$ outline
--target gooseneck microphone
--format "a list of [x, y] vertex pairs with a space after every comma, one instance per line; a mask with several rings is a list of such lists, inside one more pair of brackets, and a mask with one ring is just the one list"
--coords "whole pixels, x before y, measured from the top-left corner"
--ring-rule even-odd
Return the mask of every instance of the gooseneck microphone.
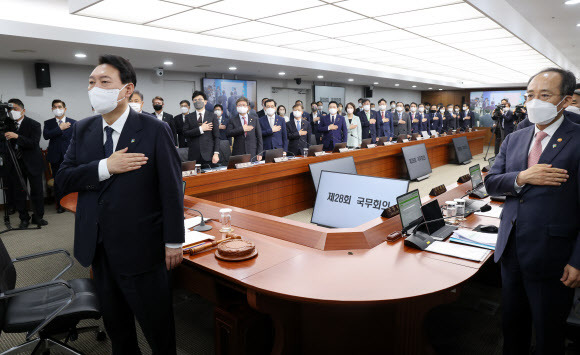
[[254, 162], [254, 159], [258, 157], [258, 156], [262, 156], [260, 155], [262, 154], [267, 150], [264, 150], [262, 151], [256, 155], [257, 156], [252, 157], [251, 162]]
[[[455, 216], [448, 216], [450, 217], [445, 217], [427, 221], [424, 221], [420, 223], [412, 230], [411, 235], [413, 234], [422, 226], [430, 223], [448, 219], [457, 217]], [[491, 210], [491, 205], [487, 204], [481, 207], [481, 208], [474, 211], [472, 212], [486, 212]]]
[[189, 211], [191, 210], [196, 212], [200, 214], [201, 218], [201, 223], [194, 227], [193, 230], [199, 232], [203, 232], [211, 230], [213, 227], [209, 225], [206, 225], [205, 222], [203, 214], [198, 210], [192, 208], [188, 208], [187, 211]]

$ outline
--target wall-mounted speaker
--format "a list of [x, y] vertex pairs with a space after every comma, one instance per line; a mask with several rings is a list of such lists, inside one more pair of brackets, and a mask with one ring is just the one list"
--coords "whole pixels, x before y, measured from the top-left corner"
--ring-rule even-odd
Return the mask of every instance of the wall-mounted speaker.
[[366, 98], [372, 98], [373, 94], [373, 89], [371, 87], [365, 86], [364, 89], [364, 93], [363, 97]]
[[51, 82], [49, 64], [47, 63], [34, 63], [36, 82], [37, 88], [42, 88], [51, 87]]

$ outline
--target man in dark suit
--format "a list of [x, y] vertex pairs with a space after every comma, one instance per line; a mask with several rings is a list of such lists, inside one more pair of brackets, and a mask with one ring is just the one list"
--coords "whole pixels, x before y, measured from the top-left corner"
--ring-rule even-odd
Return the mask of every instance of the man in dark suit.
[[272, 99], [267, 99], [265, 102], [265, 116], [260, 117], [259, 121], [261, 126], [264, 150], [283, 148], [286, 152], [288, 149], [288, 143], [286, 123], [283, 117], [276, 115], [276, 102]]
[[262, 109], [259, 111], [257, 113], [258, 118], [265, 116], [265, 104], [268, 99], [269, 98], [263, 98], [261, 102], [262, 105]]
[[250, 154], [252, 158], [256, 157], [256, 160], [260, 161], [262, 157], [259, 155], [263, 150], [263, 143], [261, 129], [258, 118], [248, 114], [250, 103], [248, 99], [244, 97], [240, 97], [236, 102], [236, 109], [238, 114], [229, 120], [226, 130], [227, 137], [233, 138], [232, 155], [237, 155]]
[[463, 104], [463, 110], [460, 115], [460, 127], [465, 131], [466, 131], [470, 128], [472, 128], [475, 121], [475, 114], [469, 108], [468, 104]]
[[138, 90], [134, 90], [134, 91], [130, 98], [129, 99], [129, 105], [135, 112], [147, 114], [152, 116], [155, 117], [155, 115], [154, 114], [143, 111], [144, 99], [144, 95]]
[[308, 120], [312, 129], [312, 133], [314, 134], [316, 142], [320, 143], [322, 139], [322, 132], [318, 130], [322, 118], [326, 113], [318, 110], [318, 106], [316, 102], [311, 102], [311, 113], [307, 115], [304, 111], [302, 118]]
[[485, 186], [490, 195], [506, 195], [506, 201], [503, 207], [495, 253], [495, 261], [501, 263], [504, 354], [529, 354], [533, 326], [536, 338], [535, 354], [564, 354], [564, 347], [566, 320], [571, 308], [574, 289], [580, 285], [580, 149], [580, 127], [563, 118], [561, 111], [570, 104], [575, 84], [574, 73], [560, 69], [551, 68], [534, 75], [528, 83], [527, 92], [528, 96], [527, 107], [530, 119], [534, 125], [508, 135], [502, 144], [492, 169], [485, 179]]
[[219, 124], [217, 118], [213, 112], [205, 110], [205, 105], [207, 102], [207, 97], [205, 93], [200, 91], [195, 91], [192, 95], [192, 101], [195, 109], [196, 110], [187, 116], [183, 128], [183, 135], [187, 138], [189, 147], [188, 154], [188, 160], [197, 162], [203, 165], [217, 164], [219, 161]]
[[445, 122], [446, 122], [445, 127], [445, 133], [449, 130], [453, 130], [457, 129], [458, 125], [457, 124], [458, 120], [458, 116], [459, 115], [454, 112], [454, 106], [451, 104], [447, 106], [447, 110], [444, 114]]
[[307, 120], [302, 118], [303, 108], [302, 104], [296, 103], [293, 107], [294, 118], [287, 122], [288, 142], [288, 151], [292, 153], [296, 156], [303, 154], [303, 149], [309, 147], [310, 138], [312, 133], [310, 125]]
[[[580, 125], [580, 115], [570, 111], [566, 110], [564, 110], [563, 115], [565, 119], [567, 119], [571, 122]], [[533, 125], [530, 121], [528, 117], [527, 117], [519, 123], [516, 128], [516, 131]]]
[[91, 266], [106, 330], [112, 344], [112, 354], [140, 354], [135, 325], [136, 318], [154, 354], [176, 354], [175, 334], [170, 283], [168, 271], [177, 266], [183, 258], [181, 246], [184, 240], [183, 207], [183, 193], [180, 160], [168, 126], [156, 118], [129, 110], [128, 99], [135, 88], [136, 76], [133, 67], [126, 59], [111, 54], [99, 57], [99, 64], [89, 76], [89, 98], [98, 115], [76, 122], [70, 145], [55, 182], [65, 194], [78, 192], [75, 231], [74, 255], [82, 266]]
[[507, 100], [503, 99], [501, 103], [505, 102], [505, 108], [503, 109], [502, 128], [502, 142], [508, 134], [512, 133], [515, 129], [516, 127], [516, 123], [515, 121], [516, 119], [513, 113], [510, 109], [510, 104]]
[[410, 113], [404, 112], [404, 106], [402, 102], [398, 102], [396, 105], [396, 112], [393, 119], [394, 136], [395, 138], [400, 135], [404, 135], [409, 136], [411, 132], [411, 122], [409, 114]]
[[[16, 125], [16, 132], [9, 131], [5, 133], [5, 137], [12, 146], [25, 183], [30, 184], [30, 197], [33, 207], [32, 223], [40, 226], [49, 224], [43, 219], [44, 213], [44, 200], [42, 176], [44, 169], [43, 160], [39, 144], [41, 135], [41, 125], [36, 121], [26, 116], [24, 105], [20, 99], [12, 99], [7, 102], [13, 105], [11, 113]], [[19, 228], [27, 228], [31, 219], [26, 208], [27, 193], [18, 176], [14, 165], [8, 154], [4, 154], [10, 185], [14, 190], [13, 194], [15, 207], [19, 213], [20, 221]]]
[[[321, 117], [329, 113], [323, 111], [323, 102], [321, 101], [320, 101], [316, 102], [316, 103], [318, 114], [318, 116]], [[337, 108], [338, 110], [338, 107]]]
[[362, 111], [363, 102], [363, 98], [359, 98], [358, 101], [358, 106], [355, 110], [354, 114], [357, 115]]
[[163, 111], [164, 102], [163, 97], [157, 96], [153, 98], [152, 102], [154, 110], [154, 116], [161, 121], [166, 122], [169, 126], [172, 132], [173, 139], [176, 146], [178, 146], [177, 133], [173, 117], [172, 115]]
[[414, 101], [410, 105], [410, 110], [409, 114], [411, 122], [411, 133], [420, 133], [421, 120], [422, 118], [418, 112], [417, 111], [417, 105]]
[[387, 107], [386, 99], [380, 99], [378, 103], [379, 105], [379, 110], [377, 113], [377, 118], [379, 121], [380, 129], [379, 127], [380, 132], [379, 136], [383, 138], [383, 136], [392, 138], [393, 134], [393, 116], [391, 112]]
[[179, 148], [184, 148], [188, 147], [187, 140], [183, 133], [183, 127], [186, 120], [186, 116], [189, 115], [191, 107], [189, 100], [181, 100], [180, 103], [180, 114], [174, 116], [173, 121], [177, 135], [178, 145]]
[[[304, 120], [311, 120], [311, 116], [306, 110], [304, 104], [302, 100], [297, 100], [296, 99], [295, 104], [299, 104], [303, 107], [302, 118]], [[293, 113], [294, 112], [291, 112], [289, 117], [291, 121], [294, 118]], [[311, 127], [312, 129], [312, 126]]]
[[322, 134], [322, 139], [323, 149], [326, 151], [331, 151], [334, 149], [334, 145], [338, 143], [346, 143], [348, 138], [348, 130], [345, 118], [337, 114], [337, 107], [338, 105], [336, 101], [331, 101], [329, 104], [329, 114], [322, 117], [319, 126], [319, 130]]
[[222, 105], [219, 104], [214, 106], [214, 111], [213, 111], [216, 116], [219, 126], [218, 126], [220, 134], [220, 140], [230, 140], [226, 135], [226, 130], [229, 120], [226, 116], [225, 118], [225, 113], [224, 109]]
[[441, 108], [435, 105], [431, 105], [431, 130], [435, 130], [436, 132], [441, 133], [443, 125], [443, 121], [445, 109], [442, 106]]
[[[72, 133], [71, 127], [76, 121], [70, 117], [66, 117], [66, 105], [64, 101], [58, 99], [52, 100], [52, 110], [55, 117], [45, 121], [44, 123], [43, 134], [44, 139], [49, 141], [47, 152], [47, 160], [50, 164], [53, 177], [57, 174], [71, 139]], [[58, 190], [55, 189], [55, 197], [57, 201], [57, 213], [64, 213], [65, 211], [60, 205], [60, 200], [62, 197]]]
[[423, 132], [421, 131], [425, 131], [430, 134], [431, 119], [429, 113], [426, 111], [430, 108], [428, 104], [419, 104], [418, 111], [418, 118], [420, 122], [419, 125], [419, 133]]
[[359, 111], [358, 116], [360, 118], [362, 131], [362, 139], [366, 139], [371, 138], [372, 143], [376, 142], [377, 138], [380, 137], [381, 122], [378, 118], [377, 112], [370, 109], [370, 99], [363, 99], [362, 106], [362, 110]]

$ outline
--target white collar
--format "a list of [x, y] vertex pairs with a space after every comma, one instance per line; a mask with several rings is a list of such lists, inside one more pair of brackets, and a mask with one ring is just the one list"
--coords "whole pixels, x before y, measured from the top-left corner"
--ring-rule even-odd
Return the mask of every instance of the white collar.
[[196, 110], [195, 113], [196, 111], [196, 115], [198, 118], [200, 113], [203, 115], [201, 116], [205, 116], [205, 108], [204, 108], [200, 111]]
[[158, 118], [159, 117], [161, 116], [162, 118], [164, 111], [161, 111], [158, 115], [156, 112], [154, 112]]
[[[562, 114], [560, 118], [542, 131], [548, 135], [549, 139], [550, 138], [554, 135], [557, 130], [561, 125], [564, 119], [564, 115]], [[537, 126], [538, 125], [534, 125], [534, 138], [539, 131], [540, 131]]]
[[[116, 132], [120, 134], [121, 134], [123, 128], [125, 123], [126, 123], [128, 116], [130, 112], [130, 108], [128, 105], [127, 108], [123, 114], [111, 125], [110, 126]], [[103, 131], [105, 127], [109, 126], [103, 117], [102, 120]]]
[[[66, 122], [66, 115], [61, 119], [60, 120], [62, 122]], [[55, 118], [58, 123], [59, 119], [56, 117]]]

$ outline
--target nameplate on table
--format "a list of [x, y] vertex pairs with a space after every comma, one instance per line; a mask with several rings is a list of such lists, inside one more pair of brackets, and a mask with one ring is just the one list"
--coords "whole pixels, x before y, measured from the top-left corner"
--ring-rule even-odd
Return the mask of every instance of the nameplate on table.
[[422, 131], [421, 133], [423, 138], [427, 139], [431, 137], [430, 136], [428, 132], [426, 131]]
[[388, 141], [384, 142], [385, 147], [386, 146], [391, 145], [394, 143], [391, 141]]
[[339, 152], [341, 153], [348, 152], [349, 150], [349, 148], [339, 148]]
[[367, 148], [374, 148], [378, 145], [374, 144], [369, 144], [368, 143]]
[[405, 143], [409, 142], [409, 139], [403, 139], [402, 142]]
[[288, 161], [288, 157], [276, 157], [278, 158], [274, 158], [274, 161], [275, 163], [284, 162]]
[[192, 170], [188, 171], [183, 171], [182, 173], [182, 177], [187, 177], [197, 175], [196, 171], [195, 170]]
[[252, 166], [252, 163], [250, 162], [246, 162], [244, 163], [239, 163], [235, 164], [235, 168], [238, 169], [247, 168]]
[[325, 152], [321, 152], [323, 151], [319, 152], [316, 152], [314, 153], [316, 157], [320, 156], [325, 155]]

